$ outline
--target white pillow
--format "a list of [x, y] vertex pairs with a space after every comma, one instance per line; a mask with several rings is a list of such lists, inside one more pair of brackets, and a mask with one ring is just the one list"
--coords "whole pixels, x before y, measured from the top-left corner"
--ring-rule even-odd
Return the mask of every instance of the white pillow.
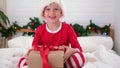
[[83, 50], [83, 52], [92, 52], [96, 50], [98, 46], [102, 44], [103, 45], [108, 48], [111, 49], [113, 48], [113, 41], [111, 37], [105, 36], [86, 36], [82, 37], [78, 37], [78, 40]]
[[20, 36], [15, 38], [14, 38], [8, 41], [8, 47], [11, 48], [27, 48], [28, 49], [32, 47], [32, 45], [33, 37], [27, 36]]
[[[108, 48], [111, 49], [113, 48], [113, 41], [111, 37], [105, 36], [86, 36], [82, 37], [78, 37], [78, 40], [83, 50], [83, 52], [91, 52], [95, 51], [98, 46], [102, 44], [103, 45]], [[27, 36], [20, 36], [15, 38], [14, 38], [8, 41], [8, 47], [11, 48], [24, 48], [28, 49], [32, 47], [32, 45], [33, 37]]]

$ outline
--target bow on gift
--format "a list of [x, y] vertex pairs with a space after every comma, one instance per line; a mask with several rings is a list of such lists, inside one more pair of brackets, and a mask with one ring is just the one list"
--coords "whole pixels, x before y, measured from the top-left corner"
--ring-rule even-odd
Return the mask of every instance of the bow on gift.
[[59, 46], [38, 46], [40, 47], [35, 47], [34, 50], [40, 51], [40, 53], [42, 61], [42, 65], [43, 67], [41, 68], [52, 68], [48, 62], [48, 58], [49, 50], [55, 50], [53, 51], [58, 50], [59, 50], [58, 47]]

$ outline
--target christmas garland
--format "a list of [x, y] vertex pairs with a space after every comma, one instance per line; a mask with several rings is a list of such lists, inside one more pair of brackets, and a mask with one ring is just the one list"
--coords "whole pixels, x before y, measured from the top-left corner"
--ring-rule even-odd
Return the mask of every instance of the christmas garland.
[[92, 22], [92, 20], [90, 20], [90, 24], [85, 27], [85, 28], [81, 25], [77, 24], [73, 24], [72, 26], [75, 31], [78, 37], [79, 36], [88, 36], [91, 32], [100, 33], [102, 34], [100, 35], [107, 35], [105, 36], [109, 35], [110, 31], [110, 28], [111, 24], [103, 26], [104, 27], [101, 27]]
[[[82, 27], [84, 26], [76, 23], [77, 24], [70, 24], [73, 28], [75, 31], [78, 37], [79, 36], [88, 36], [91, 32], [100, 33], [103, 35], [109, 35], [110, 30], [110, 26], [112, 25], [108, 24], [110, 25], [106, 25], [102, 27], [101, 27], [92, 22], [92, 20], [90, 20], [90, 24], [85, 27]], [[37, 27], [41, 25], [44, 21], [41, 22], [39, 19], [40, 18], [35, 17], [34, 18], [30, 18], [30, 22], [26, 25], [25, 25], [22, 27], [18, 25], [16, 21], [14, 22], [13, 23], [8, 29], [6, 29], [2, 28], [2, 25], [0, 25], [0, 29], [1, 28], [0, 30], [1, 34], [2, 37], [7, 38], [10, 36], [14, 35], [17, 31], [17, 30], [22, 29], [29, 29], [36, 30]], [[30, 36], [34, 36], [34, 32], [25, 33], [24, 31], [23, 35], [28, 34]]]

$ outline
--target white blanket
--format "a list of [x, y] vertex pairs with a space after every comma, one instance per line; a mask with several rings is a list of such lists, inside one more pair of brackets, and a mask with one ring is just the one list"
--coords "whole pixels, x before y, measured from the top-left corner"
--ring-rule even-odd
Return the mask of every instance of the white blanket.
[[101, 46], [98, 46], [97, 50], [91, 53], [85, 53], [86, 58], [86, 62], [84, 66], [81, 68], [120, 68], [120, 63], [119, 65], [120, 60], [120, 56], [116, 54], [113, 50], [108, 49], [104, 46], [100, 45]]
[[3, 48], [1, 49], [0, 50], [0, 68], [17, 68], [17, 65], [20, 58], [24, 56], [27, 51], [25, 48]]
[[[81, 68], [120, 68], [119, 61], [120, 63], [120, 56], [116, 54], [113, 50], [108, 49], [104, 46], [101, 45], [96, 49], [97, 50], [91, 53], [90, 52], [84, 53], [86, 58], [86, 62], [84, 66]], [[21, 48], [3, 48], [5, 49], [0, 49], [0, 68], [17, 68], [17, 64], [19, 59], [21, 58], [19, 57], [23, 57], [27, 51], [27, 49]]]

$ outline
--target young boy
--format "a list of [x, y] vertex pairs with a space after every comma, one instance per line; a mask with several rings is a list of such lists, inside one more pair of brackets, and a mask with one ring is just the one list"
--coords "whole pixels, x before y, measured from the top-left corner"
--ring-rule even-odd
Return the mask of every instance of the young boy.
[[79, 68], [84, 64], [85, 60], [85, 59], [82, 53], [82, 49], [79, 43], [78, 42], [76, 34], [71, 26], [65, 22], [61, 22], [60, 20], [63, 16], [64, 15], [63, 10], [61, 3], [55, 2], [55, 1], [48, 4], [49, 5], [44, 6], [42, 13], [41, 12], [42, 17], [46, 20], [46, 22], [40, 26], [39, 26], [35, 32], [35, 33], [32, 45], [33, 46], [33, 50], [37, 50], [36, 47], [43, 46], [47, 46], [45, 47], [49, 46], [58, 47], [56, 48], [61, 49], [65, 50], [64, 61], [65, 62], [64, 65], [65, 68]]

